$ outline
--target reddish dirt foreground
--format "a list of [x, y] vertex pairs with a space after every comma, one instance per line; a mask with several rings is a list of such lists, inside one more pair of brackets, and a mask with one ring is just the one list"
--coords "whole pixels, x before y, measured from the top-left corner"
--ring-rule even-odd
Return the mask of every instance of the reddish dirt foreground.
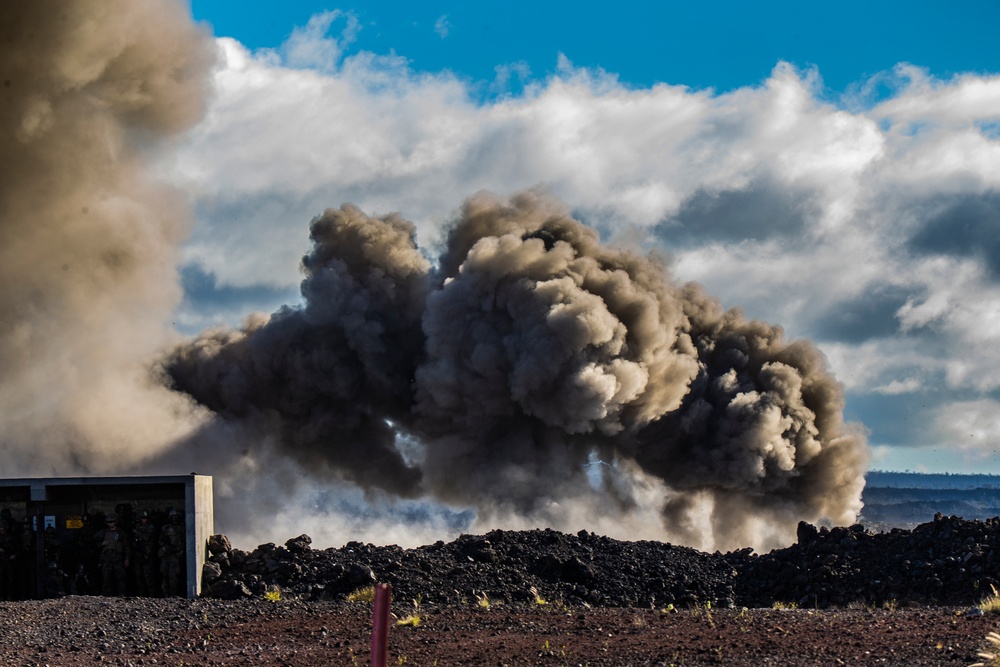
[[[687, 611], [670, 614], [647, 610], [611, 610], [570, 611], [498, 609], [448, 610], [426, 612], [419, 627], [394, 627], [390, 632], [389, 665], [719, 665], [738, 666], [783, 665], [895, 665], [911, 667], [926, 665], [968, 665], [973, 662], [987, 632], [997, 627], [997, 621], [957, 616], [955, 610], [888, 611]], [[262, 627], [244, 626], [213, 635], [201, 661], [196, 653], [184, 665], [216, 665], [237, 650], [235, 663], [277, 665], [369, 665], [371, 628], [357, 618], [340, 614], [288, 620]], [[196, 645], [206, 635], [194, 633], [190, 638]], [[245, 643], [249, 637], [253, 643], [248, 651]]]
[[[692, 610], [665, 612], [660, 610], [561, 608], [555, 605], [482, 607], [475, 604], [448, 607], [393, 605], [396, 618], [419, 614], [419, 626], [394, 625], [389, 632], [388, 665], [680, 665], [775, 666], [831, 665], [966, 666], [976, 661], [987, 633], [1000, 627], [1000, 617], [970, 615], [955, 608], [808, 610]], [[371, 605], [279, 602], [250, 605], [244, 602], [205, 606], [203, 601], [177, 601], [169, 609], [130, 606], [125, 600], [80, 605], [68, 599], [38, 603], [6, 603], [0, 639], [0, 663], [7, 665], [240, 665], [309, 666], [369, 665], [371, 642]]]

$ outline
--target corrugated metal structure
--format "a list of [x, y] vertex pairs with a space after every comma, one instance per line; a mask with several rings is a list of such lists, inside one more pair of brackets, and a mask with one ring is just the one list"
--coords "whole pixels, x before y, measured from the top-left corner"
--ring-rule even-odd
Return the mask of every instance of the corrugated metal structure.
[[0, 511], [14, 525], [23, 525], [26, 536], [33, 529], [35, 565], [30, 569], [35, 579], [34, 586], [30, 586], [28, 596], [43, 597], [46, 591], [46, 570], [52, 570], [52, 563], [47, 561], [55, 551], [63, 561], [58, 564], [67, 569], [84, 567], [87, 554], [94, 552], [94, 535], [108, 513], [116, 513], [120, 518], [121, 527], [128, 531], [141, 512], [145, 511], [162, 523], [170, 510], [178, 510], [183, 518], [186, 553], [183, 576], [185, 598], [195, 598], [200, 594], [202, 568], [206, 559], [208, 538], [214, 533], [214, 506], [212, 476], [193, 474], [170, 476], [69, 477], [0, 479]]

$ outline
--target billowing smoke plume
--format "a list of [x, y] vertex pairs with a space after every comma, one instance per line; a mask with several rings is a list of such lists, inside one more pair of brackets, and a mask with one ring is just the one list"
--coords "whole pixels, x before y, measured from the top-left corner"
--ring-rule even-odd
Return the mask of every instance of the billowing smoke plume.
[[0, 3], [0, 267], [0, 445], [4, 475], [113, 472], [140, 461], [189, 431], [195, 414], [189, 400], [167, 390], [150, 375], [150, 359], [169, 342], [170, 316], [180, 297], [175, 253], [187, 230], [189, 217], [183, 197], [152, 180], [148, 165], [170, 138], [196, 121], [202, 112], [213, 53], [211, 39], [193, 25], [183, 3], [166, 0], [34, 0]]
[[390, 420], [406, 421], [412, 407], [412, 378], [423, 347], [420, 321], [428, 284], [429, 264], [414, 246], [412, 225], [396, 216], [374, 221], [351, 206], [329, 212], [312, 223], [313, 252], [302, 261], [307, 276], [301, 287], [307, 302], [303, 309], [284, 308], [268, 319], [252, 319], [243, 331], [211, 330], [179, 350], [171, 363], [171, 372], [178, 384], [206, 406], [230, 418], [245, 419], [256, 433], [273, 434], [284, 449], [314, 471], [328, 470], [364, 487], [381, 487], [396, 495], [411, 496], [418, 492], [420, 472], [407, 466], [395, 444], [396, 434]]
[[180, 345], [172, 339], [170, 317], [182, 295], [175, 267], [190, 218], [183, 196], [157, 182], [150, 169], [176, 135], [196, 122], [203, 110], [213, 53], [210, 39], [192, 24], [184, 3], [167, 0], [36, 0], [0, 3], [0, 278], [0, 447], [5, 475], [200, 471], [216, 475], [220, 516], [235, 514], [232, 505], [272, 508], [281, 495], [302, 502], [302, 477], [384, 498], [432, 499], [459, 508], [474, 507], [482, 527], [548, 524], [723, 547], [787, 539], [799, 519], [850, 522], [858, 510], [865, 454], [864, 439], [842, 423], [842, 397], [820, 354], [806, 342], [783, 343], [780, 330], [726, 311], [695, 286], [675, 286], [657, 261], [604, 246], [595, 232], [571, 217], [564, 205], [533, 192], [504, 201], [483, 193], [466, 202], [439, 257], [432, 263], [416, 245], [413, 225], [397, 216], [373, 219], [352, 206], [328, 211], [312, 223], [313, 250], [304, 258], [303, 305], [249, 318], [243, 330], [213, 330]]
[[730, 546], [786, 538], [800, 519], [850, 522], [859, 510], [866, 448], [861, 435], [842, 423], [843, 396], [819, 352], [807, 342], [784, 343], [780, 330], [724, 309], [694, 285], [674, 286], [658, 261], [602, 245], [596, 232], [570, 217], [564, 205], [538, 193], [524, 193], [507, 202], [485, 193], [467, 200], [434, 269], [416, 246], [413, 225], [396, 216], [372, 219], [350, 205], [328, 211], [312, 222], [313, 251], [304, 258], [303, 305], [250, 321], [242, 331], [211, 331], [176, 349], [165, 364], [176, 386], [231, 423], [248, 425], [308, 466], [362, 486], [408, 497], [423, 495], [476, 510], [498, 522], [511, 517], [558, 524], [579, 508], [597, 525], [605, 515], [624, 521], [654, 507], [662, 518], [657, 532], [699, 545]]

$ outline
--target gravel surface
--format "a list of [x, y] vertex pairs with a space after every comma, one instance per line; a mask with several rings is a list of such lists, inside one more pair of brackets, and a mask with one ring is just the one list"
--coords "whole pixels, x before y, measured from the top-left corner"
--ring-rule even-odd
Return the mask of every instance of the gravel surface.
[[[894, 665], [910, 667], [968, 665], [974, 662], [987, 632], [997, 628], [997, 619], [953, 608], [798, 610], [714, 610], [705, 608], [670, 612], [654, 609], [608, 608], [570, 608], [559, 605], [420, 605], [397, 602], [392, 607], [398, 620], [417, 614], [420, 624], [393, 626], [389, 634], [389, 665], [728, 665], [733, 667], [769, 665]], [[249, 599], [239, 601], [72, 597], [55, 600], [0, 603], [0, 612], [7, 619], [0, 630], [0, 665], [285, 665], [299, 667], [370, 664], [371, 604]]]
[[548, 530], [493, 532], [411, 549], [350, 543], [338, 549], [312, 549], [308, 535], [290, 539], [282, 547], [266, 543], [249, 552], [233, 549], [224, 535], [212, 537], [205, 573], [206, 596], [197, 600], [73, 596], [49, 600], [0, 603], [5, 621], [0, 632], [0, 664], [23, 665], [368, 665], [371, 635], [371, 604], [351, 596], [377, 581], [392, 584], [394, 618], [404, 622], [390, 632], [390, 664], [533, 665], [970, 665], [998, 620], [977, 606], [1000, 577], [1000, 520], [975, 521], [939, 516], [911, 531], [870, 532], [859, 526], [827, 530], [801, 524], [797, 544], [762, 555], [744, 551], [710, 554], [658, 542], [623, 542], [585, 532], [569, 535]]

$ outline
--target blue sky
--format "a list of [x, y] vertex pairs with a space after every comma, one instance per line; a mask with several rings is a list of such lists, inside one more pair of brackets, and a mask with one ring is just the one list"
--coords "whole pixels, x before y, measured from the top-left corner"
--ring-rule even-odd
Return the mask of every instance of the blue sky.
[[194, 18], [211, 23], [215, 35], [234, 37], [250, 49], [278, 48], [297, 26], [304, 26], [312, 15], [335, 9], [353, 14], [360, 28], [350, 49], [386, 53], [394, 51], [408, 59], [413, 69], [428, 72], [450, 70], [479, 83], [493, 81], [496, 67], [525, 62], [536, 79], [554, 74], [560, 52], [578, 67], [601, 68], [618, 76], [623, 83], [641, 87], [661, 82], [725, 91], [762, 82], [780, 59], [802, 68], [817, 66], [832, 94], [903, 62], [914, 63], [944, 78], [960, 72], [995, 72], [1000, 70], [1000, 51], [990, 46], [1000, 19], [1000, 5], [990, 1], [940, 2], [721, 2], [625, 2], [613, 4], [585, 2], [403, 2], [376, 0], [352, 4], [313, 0], [289, 2], [239, 2], [232, 0], [192, 0]]
[[193, 15], [211, 25], [222, 55], [210, 112], [181, 150], [174, 167], [178, 183], [191, 192], [197, 218], [182, 270], [187, 300], [177, 315], [178, 328], [190, 333], [216, 323], [236, 324], [249, 310], [267, 311], [295, 299], [308, 220], [327, 207], [351, 201], [370, 213], [399, 212], [416, 223], [423, 247], [431, 247], [463, 199], [482, 188], [504, 194], [543, 185], [609, 239], [664, 253], [677, 280], [702, 282], [722, 302], [817, 342], [847, 393], [846, 415], [867, 429], [874, 468], [1000, 473], [1000, 103], [1000, 51], [994, 45], [1000, 2], [760, 3], [417, 3], [241, 2], [193, 0]]

